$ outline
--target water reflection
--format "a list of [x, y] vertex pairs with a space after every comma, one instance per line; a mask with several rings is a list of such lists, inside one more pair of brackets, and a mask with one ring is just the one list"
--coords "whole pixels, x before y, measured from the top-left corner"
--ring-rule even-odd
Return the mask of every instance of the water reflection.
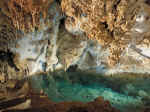
[[42, 90], [47, 94], [50, 99], [56, 102], [65, 101], [77, 101], [88, 102], [93, 100], [99, 96], [103, 96], [105, 100], [109, 100], [111, 104], [117, 108], [123, 110], [121, 111], [126, 111], [126, 109], [132, 110], [133, 112], [133, 109], [138, 109], [144, 107], [149, 107], [150, 105], [150, 78], [145, 75], [141, 75], [129, 74], [125, 75], [125, 74], [113, 76], [113, 77], [109, 76], [105, 76], [98, 74], [93, 74], [82, 72], [56, 72], [54, 73], [50, 73], [49, 75], [45, 75], [33, 76], [31, 81], [34, 88], [36, 88], [39, 90], [43, 89]]

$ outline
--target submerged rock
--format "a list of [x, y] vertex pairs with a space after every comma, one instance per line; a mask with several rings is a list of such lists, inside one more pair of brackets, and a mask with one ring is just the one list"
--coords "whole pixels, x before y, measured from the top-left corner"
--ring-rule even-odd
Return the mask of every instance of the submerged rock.
[[[15, 98], [11, 100], [5, 101], [0, 102], [0, 109], [4, 112], [8, 112], [12, 111], [19, 112], [36, 112], [34, 111], [43, 112], [77, 112], [118, 112], [120, 111], [112, 107], [108, 101], [106, 101], [101, 97], [98, 98], [93, 101], [88, 103], [76, 102], [65, 102], [57, 103], [53, 102], [50, 100], [48, 100], [47, 96], [43, 94], [35, 93], [37, 92], [30, 91], [27, 97], [25, 97]], [[10, 105], [11, 104], [13, 105]]]

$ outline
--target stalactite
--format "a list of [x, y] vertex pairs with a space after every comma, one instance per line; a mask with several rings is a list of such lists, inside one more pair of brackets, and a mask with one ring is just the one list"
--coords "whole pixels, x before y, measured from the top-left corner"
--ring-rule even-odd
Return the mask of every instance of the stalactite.
[[41, 13], [44, 19], [47, 17], [48, 7], [49, 9], [50, 5], [53, 1], [54, 0], [8, 0], [10, 1], [6, 0], [1, 0], [0, 7], [3, 13], [10, 18], [11, 18], [13, 24], [16, 28], [25, 32], [27, 32], [35, 30], [35, 27], [39, 27], [40, 23], [40, 22], [41, 17], [40, 19]]

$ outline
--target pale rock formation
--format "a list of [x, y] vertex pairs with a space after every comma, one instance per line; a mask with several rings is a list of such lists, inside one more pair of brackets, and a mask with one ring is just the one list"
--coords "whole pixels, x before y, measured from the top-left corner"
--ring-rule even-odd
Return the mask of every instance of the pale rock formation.
[[[20, 33], [15, 29], [14, 28], [15, 35], [11, 38], [11, 34], [6, 37], [3, 35], [0, 37], [3, 39], [9, 38], [15, 40], [8, 42], [10, 43], [6, 42], [4, 43], [8, 43], [0, 50], [5, 51], [3, 48], [6, 48], [6, 54], [7, 54], [7, 50], [9, 50], [13, 57], [12, 56], [11, 60], [13, 64], [13, 67], [8, 64], [6, 59], [6, 65], [5, 67], [3, 62], [1, 69], [2, 76], [7, 76], [8, 79], [22, 78], [39, 73], [53, 71], [57, 69], [61, 69], [66, 70], [72, 65], [76, 64], [76, 63], [80, 58], [84, 49], [85, 48], [87, 43], [84, 38], [85, 38], [83, 35], [75, 37], [74, 35], [68, 33], [60, 22], [63, 17], [64, 17], [62, 13], [61, 14], [60, 6], [55, 2], [53, 2], [48, 10], [47, 18], [45, 19], [41, 18], [39, 24], [39, 29], [36, 30], [31, 32], [24, 33], [20, 32]], [[6, 35], [7, 33], [8, 35], [7, 27], [6, 28], [4, 27]], [[2, 43], [4, 41], [2, 40], [1, 39], [0, 43]], [[5, 77], [1, 77], [2, 80]], [[1, 35], [2, 34], [3, 34], [3, 29], [2, 31]], [[11, 23], [12, 27], [13, 28], [14, 27]], [[20, 34], [21, 35], [16, 36], [18, 35], [16, 34]], [[7, 18], [7, 15], [6, 17], [3, 18]], [[10, 68], [11, 70], [8, 69]]]
[[[149, 31], [150, 25], [149, 14], [150, 6], [142, 0], [132, 1], [126, 0], [114, 1], [116, 0], [111, 1], [99, 0], [100, 1], [92, 0], [87, 1], [69, 0], [61, 0], [61, 8], [58, 3], [54, 2], [50, 5], [48, 9], [46, 18], [40, 18], [38, 27], [34, 30], [30, 32], [19, 32], [17, 27], [13, 26], [13, 22], [9, 22], [10, 18], [2, 8], [1, 14], [0, 33], [0, 43], [2, 46], [0, 49], [4, 54], [0, 57], [8, 56], [9, 58], [5, 60], [5, 64], [1, 64], [1, 73], [5, 76], [7, 70], [7, 78], [14, 78], [24, 76], [29, 76], [38, 73], [58, 70], [59, 69], [67, 70], [70, 66], [77, 65], [78, 69], [85, 70], [92, 70], [93, 72], [100, 73], [110, 74], [126, 72], [143, 73], [149, 72], [150, 57], [149, 38], [150, 34]], [[65, 19], [64, 23], [61, 21]], [[1, 79], [5, 79], [2, 76]], [[9, 63], [6, 62], [9, 60]]]

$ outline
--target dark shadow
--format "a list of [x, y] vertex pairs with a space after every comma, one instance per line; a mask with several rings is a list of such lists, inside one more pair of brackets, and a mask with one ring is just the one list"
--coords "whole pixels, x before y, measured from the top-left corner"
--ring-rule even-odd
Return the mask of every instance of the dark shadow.
[[148, 5], [150, 5], [150, 0], [145, 0], [145, 3]]
[[0, 110], [3, 109], [4, 109], [15, 106], [22, 103], [26, 101], [26, 100], [25, 96], [24, 98], [18, 98], [11, 100], [0, 102]]
[[14, 58], [14, 54], [8, 50], [7, 52], [3, 51], [0, 51], [0, 59], [3, 63], [5, 61], [9, 63], [7, 64], [11, 65], [9, 66], [15, 69], [16, 71], [20, 71], [19, 70], [14, 63], [13, 58]]
[[73, 65], [69, 67], [66, 71], [67, 72], [73, 72], [77, 71], [78, 65]]
[[88, 112], [85, 108], [81, 107], [73, 107], [66, 112]]

